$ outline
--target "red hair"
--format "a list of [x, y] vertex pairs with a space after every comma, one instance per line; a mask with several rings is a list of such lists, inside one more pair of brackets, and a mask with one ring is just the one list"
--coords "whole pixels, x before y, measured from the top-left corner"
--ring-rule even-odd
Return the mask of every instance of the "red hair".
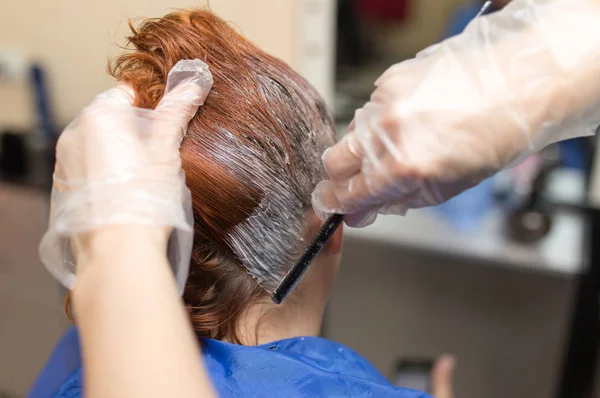
[[[199, 336], [220, 339], [227, 337], [239, 343], [236, 324], [239, 316], [247, 306], [268, 295], [243, 267], [250, 268], [234, 249], [231, 237], [234, 230], [249, 219], [267, 197], [293, 196], [297, 203], [289, 212], [280, 230], [264, 224], [261, 239], [275, 239], [283, 256], [275, 256], [258, 248], [255, 254], [276, 257], [275, 276], [289, 264], [283, 264], [296, 256], [302, 243], [299, 234], [304, 224], [304, 211], [310, 207], [310, 195], [316, 183], [324, 177], [320, 162], [321, 152], [334, 142], [334, 124], [321, 98], [308, 83], [283, 62], [267, 54], [244, 38], [212, 12], [203, 10], [188, 10], [173, 13], [159, 19], [144, 20], [137, 29], [130, 24], [132, 34], [129, 41], [135, 49], [118, 57], [109, 71], [116, 78], [131, 85], [136, 93], [135, 106], [154, 108], [164, 93], [168, 71], [181, 59], [200, 59], [208, 64], [213, 75], [214, 85], [205, 102], [188, 126], [187, 136], [181, 147], [182, 164], [192, 196], [194, 216], [195, 240], [189, 277], [184, 296], [192, 324]], [[218, 153], [231, 145], [232, 141], [263, 154], [261, 167], [288, 181], [275, 192], [254, 181], [258, 177], [242, 168], [236, 168], [219, 158]]]

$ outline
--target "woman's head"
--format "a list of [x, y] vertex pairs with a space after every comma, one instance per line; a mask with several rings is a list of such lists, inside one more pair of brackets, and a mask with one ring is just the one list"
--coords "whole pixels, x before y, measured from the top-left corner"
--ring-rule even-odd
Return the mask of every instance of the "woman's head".
[[267, 297], [298, 257], [302, 248], [307, 216], [310, 212], [310, 195], [316, 183], [324, 177], [320, 159], [321, 153], [334, 142], [334, 125], [322, 100], [312, 87], [284, 63], [268, 55], [238, 34], [227, 24], [209, 11], [192, 10], [173, 13], [162, 18], [143, 21], [129, 39], [135, 49], [117, 58], [110, 72], [119, 80], [131, 84], [136, 94], [135, 105], [148, 108], [156, 106], [164, 91], [168, 71], [181, 59], [200, 59], [207, 63], [213, 75], [214, 85], [205, 102], [191, 122], [181, 148], [182, 164], [192, 196], [195, 228], [195, 240], [189, 279], [184, 296], [193, 324], [199, 335], [214, 338], [235, 337], [237, 318], [246, 306]]

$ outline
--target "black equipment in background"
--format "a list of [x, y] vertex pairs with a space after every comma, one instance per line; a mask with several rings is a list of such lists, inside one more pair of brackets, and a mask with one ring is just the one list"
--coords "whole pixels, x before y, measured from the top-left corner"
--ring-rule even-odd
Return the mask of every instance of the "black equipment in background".
[[29, 170], [29, 157], [27, 145], [25, 137], [28, 135], [12, 130], [6, 130], [0, 133], [0, 177], [7, 180], [16, 181], [22, 180], [27, 177]]
[[395, 386], [423, 391], [431, 392], [431, 375], [434, 364], [434, 360], [422, 359], [403, 359], [398, 362], [395, 368], [392, 382]]

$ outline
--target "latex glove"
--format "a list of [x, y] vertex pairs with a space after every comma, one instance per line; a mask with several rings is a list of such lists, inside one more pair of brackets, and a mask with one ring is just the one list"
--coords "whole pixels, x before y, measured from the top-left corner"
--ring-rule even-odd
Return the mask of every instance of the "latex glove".
[[169, 73], [164, 96], [155, 110], [133, 107], [133, 92], [128, 86], [120, 85], [101, 94], [72, 121], [59, 138], [56, 150], [56, 164], [54, 173], [49, 226], [40, 244], [40, 257], [50, 272], [66, 287], [72, 289], [75, 282], [75, 262], [69, 243], [71, 237], [106, 226], [136, 224], [175, 228], [169, 244], [169, 260], [175, 272], [179, 288], [183, 289], [187, 276], [193, 239], [193, 219], [190, 193], [185, 184], [185, 176], [182, 170], [179, 149], [189, 122], [205, 99], [212, 85], [212, 77], [206, 64], [199, 60], [185, 60], [177, 63]]
[[378, 80], [370, 101], [357, 112], [345, 138], [323, 154], [324, 165], [330, 179], [318, 185], [313, 195], [313, 207], [322, 218], [331, 213], [353, 214], [346, 217], [346, 223], [355, 227], [371, 224], [378, 214], [405, 214], [408, 210], [441, 203], [533, 152], [559, 140], [593, 134], [600, 121], [600, 23], [600, 0], [515, 0], [501, 11], [474, 20], [462, 34], [423, 51], [414, 59], [392, 66]]

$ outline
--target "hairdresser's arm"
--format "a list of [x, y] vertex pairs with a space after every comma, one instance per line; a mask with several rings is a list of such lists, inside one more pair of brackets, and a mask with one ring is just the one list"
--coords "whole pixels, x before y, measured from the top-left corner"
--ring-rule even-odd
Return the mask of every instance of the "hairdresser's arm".
[[422, 52], [414, 59], [392, 66], [378, 80], [370, 102], [357, 112], [346, 137], [324, 155], [324, 164], [330, 178], [318, 186], [313, 196], [314, 208], [322, 214], [340, 213], [353, 214], [345, 219], [352, 225], [364, 225], [374, 221], [377, 214], [404, 214], [407, 210], [439, 204], [528, 155], [558, 141], [593, 134], [600, 123], [600, 34], [597, 27], [600, 23], [600, 0], [513, 0], [504, 10], [474, 20], [463, 33]]
[[[155, 109], [143, 109], [133, 106], [134, 98], [131, 88], [122, 85], [101, 94], [73, 120], [61, 135], [57, 145], [49, 227], [40, 244], [41, 260], [66, 287], [73, 288], [73, 309], [81, 337], [86, 397], [96, 398], [145, 397], [213, 397], [214, 393], [199, 354], [199, 347], [187, 318], [177, 286], [184, 287], [193, 236], [193, 221], [190, 195], [181, 166], [179, 147], [189, 122], [208, 94], [213, 82], [207, 65], [198, 60], [184, 60], [175, 65], [168, 76], [165, 92]], [[167, 258], [167, 243], [173, 231], [177, 250], [179, 262], [170, 264]], [[73, 274], [69, 249], [73, 251], [77, 264], [76, 278]], [[173, 275], [171, 264], [176, 268], [177, 280]]]
[[166, 257], [169, 230], [164, 228], [137, 226], [105, 228], [86, 235], [80, 241], [82, 257], [78, 261], [78, 279], [73, 294], [73, 308], [77, 316], [77, 322], [81, 337], [85, 368], [86, 397], [210, 397], [215, 396], [209, 379], [200, 359], [197, 341], [191, 329]]

